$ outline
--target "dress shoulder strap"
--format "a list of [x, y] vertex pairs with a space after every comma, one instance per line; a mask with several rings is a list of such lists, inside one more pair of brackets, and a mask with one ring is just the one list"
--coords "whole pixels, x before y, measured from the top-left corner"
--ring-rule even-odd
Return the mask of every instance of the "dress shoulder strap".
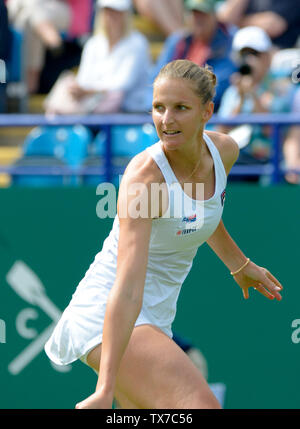
[[161, 144], [161, 142], [160, 141], [146, 149], [157, 164], [161, 171], [164, 177], [166, 182], [168, 185], [172, 185], [174, 182], [178, 182], [174, 173], [170, 166], [168, 161], [163, 151]]
[[221, 188], [225, 188], [226, 186], [227, 180], [227, 176], [223, 162], [220, 155], [219, 151], [209, 136], [205, 133], [203, 133], [203, 136], [207, 144], [212, 156], [214, 160], [215, 170], [217, 179], [217, 183]]

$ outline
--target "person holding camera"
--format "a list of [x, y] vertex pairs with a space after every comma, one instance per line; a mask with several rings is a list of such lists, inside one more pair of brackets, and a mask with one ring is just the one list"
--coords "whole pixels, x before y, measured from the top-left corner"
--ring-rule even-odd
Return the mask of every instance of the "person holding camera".
[[[271, 40], [267, 33], [261, 28], [254, 26], [250, 26], [241, 29], [236, 32], [233, 40], [233, 56], [239, 70], [232, 75], [232, 81], [231, 85], [225, 92], [222, 98], [218, 114], [222, 117], [228, 117], [240, 114], [263, 113], [277, 113], [290, 111], [290, 104], [292, 85], [288, 82], [281, 82], [272, 76], [270, 68], [274, 50]], [[245, 125], [232, 129], [227, 126], [219, 126], [217, 131], [233, 133], [241, 149], [239, 163], [264, 163], [269, 161], [271, 152], [271, 146], [270, 127], [257, 125], [251, 126]]]

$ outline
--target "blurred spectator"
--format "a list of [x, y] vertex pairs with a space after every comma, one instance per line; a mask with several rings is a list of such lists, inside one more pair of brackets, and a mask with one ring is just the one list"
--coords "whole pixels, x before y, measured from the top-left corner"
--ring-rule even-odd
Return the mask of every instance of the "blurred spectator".
[[265, 30], [272, 40], [273, 44], [282, 49], [294, 47], [300, 34], [300, 9], [298, 0], [227, 0], [220, 8], [218, 12], [218, 17], [222, 22], [235, 25], [239, 27], [254, 26], [258, 26]]
[[[224, 93], [218, 113], [220, 117], [230, 117], [241, 113], [245, 114], [254, 113], [272, 113], [289, 112], [291, 108], [291, 102], [294, 91], [294, 86], [291, 81], [290, 77], [283, 79], [276, 79], [271, 75], [270, 68], [273, 51], [271, 40], [265, 31], [258, 27], [251, 26], [238, 30], [233, 40], [233, 50], [239, 69], [232, 77], [232, 84]], [[270, 127], [242, 125], [231, 131], [232, 136], [236, 139], [241, 149], [239, 163], [267, 162], [270, 158], [271, 151], [270, 138]], [[231, 128], [224, 126], [218, 126], [219, 132], [229, 132]]]
[[6, 68], [5, 64], [10, 54], [10, 35], [8, 23], [8, 16], [6, 6], [3, 0], [0, 0], [0, 61], [1, 59], [0, 70], [0, 113], [6, 112]]
[[139, 15], [147, 17], [151, 21], [152, 21], [160, 28], [163, 33], [167, 36], [183, 27], [184, 21], [183, 4], [183, 0], [134, 0], [134, 5]]
[[59, 49], [62, 44], [62, 40], [59, 31], [66, 31], [69, 27], [71, 18], [68, 3], [56, 0], [8, 0], [7, 4], [11, 26], [24, 33], [25, 54], [24, 57], [27, 60], [25, 66], [27, 87], [29, 93], [34, 93], [38, 87], [40, 73], [44, 62], [45, 49]]
[[81, 34], [87, 30], [90, 23], [90, 16], [92, 4], [89, 0], [82, 1], [76, 0], [8, 0], [7, 4], [10, 22], [13, 27], [22, 32], [24, 36], [25, 54], [26, 64], [25, 64], [27, 88], [29, 93], [35, 93], [38, 89], [40, 74], [44, 64], [46, 48], [55, 52], [59, 52], [62, 48], [63, 44], [62, 33], [67, 33], [73, 36]]
[[78, 73], [76, 77], [72, 71], [62, 75], [55, 84], [45, 102], [46, 113], [53, 114], [67, 114], [104, 113], [121, 111], [134, 112], [145, 111], [145, 92], [148, 79], [148, 72], [150, 68], [150, 60], [149, 45], [147, 39], [140, 33], [131, 29], [131, 23], [132, 13], [130, 0], [98, 0], [99, 9], [96, 18], [96, 28], [99, 22], [99, 31], [89, 39], [84, 47]]
[[[153, 71], [152, 81], [154, 80], [162, 66], [170, 61], [178, 59], [188, 59], [202, 66], [206, 64], [210, 65], [213, 69], [217, 77], [217, 91], [215, 99], [215, 110], [217, 111], [219, 106], [220, 100], [225, 90], [230, 85], [230, 76], [236, 69], [234, 64], [230, 57], [232, 45], [232, 36], [225, 25], [218, 23], [215, 12], [215, 0], [187, 0], [185, 5], [190, 13], [190, 24], [188, 29], [176, 32], [167, 38], [162, 52], [158, 59]], [[152, 102], [152, 94], [149, 89], [149, 107]]]
[[[292, 171], [285, 174], [285, 179], [288, 183], [295, 184], [300, 184], [300, 126], [293, 126], [289, 131], [283, 146], [283, 151], [284, 157], [285, 167], [292, 170], [299, 170], [299, 172]], [[300, 114], [300, 88], [298, 88], [294, 98], [293, 107], [293, 112]]]
[[46, 113], [66, 114], [103, 113], [122, 111], [136, 112], [145, 110], [145, 91], [148, 80], [148, 72], [150, 65], [149, 45], [147, 39], [140, 33], [131, 29], [131, 21], [132, 13], [130, 0], [98, 0], [99, 9], [96, 19], [96, 27], [100, 23], [95, 35], [90, 38], [84, 47], [77, 77], [70, 72], [61, 76], [45, 101]]

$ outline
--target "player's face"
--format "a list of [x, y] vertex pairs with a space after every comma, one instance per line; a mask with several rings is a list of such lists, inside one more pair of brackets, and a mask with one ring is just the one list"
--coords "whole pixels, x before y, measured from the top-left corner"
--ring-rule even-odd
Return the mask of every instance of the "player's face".
[[205, 122], [207, 122], [211, 116], [213, 111], [213, 103], [209, 102], [204, 106], [202, 101], [196, 93], [191, 83], [183, 79], [165, 78], [160, 78], [154, 85], [152, 114], [154, 123], [159, 137], [166, 149], [177, 149], [181, 147], [192, 145], [202, 139], [202, 135]]

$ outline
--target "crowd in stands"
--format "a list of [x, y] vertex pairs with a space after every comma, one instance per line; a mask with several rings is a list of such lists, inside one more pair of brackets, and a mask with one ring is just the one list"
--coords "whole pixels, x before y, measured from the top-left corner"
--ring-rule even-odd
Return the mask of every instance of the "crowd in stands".
[[[81, 46], [80, 54], [74, 67], [57, 67], [55, 78], [47, 92], [43, 106], [46, 114], [73, 114], [127, 112], [150, 112], [152, 103], [152, 84], [160, 68], [168, 62], [175, 59], [186, 58], [202, 66], [208, 64], [216, 73], [218, 84], [215, 100], [215, 112], [222, 117], [229, 117], [241, 113], [283, 113], [300, 111], [300, 98], [299, 79], [292, 79], [291, 75], [300, 63], [300, 9], [296, 0], [160, 0], [0, 0], [1, 37], [0, 58], [9, 60], [12, 31], [21, 31], [24, 47], [24, 77], [29, 95], [39, 93], [41, 73], [47, 73], [46, 56], [50, 51], [54, 64], [63, 49], [64, 43], [71, 40], [80, 40]], [[241, 146], [240, 163], [266, 163], [271, 157], [271, 143], [270, 126], [245, 126], [232, 129], [219, 125], [216, 130], [231, 133]], [[292, 170], [285, 175], [286, 182], [300, 184], [300, 176], [297, 172], [300, 168], [300, 126], [294, 126], [283, 130], [282, 139], [283, 165]], [[163, 39], [163, 46], [157, 58], [151, 56], [151, 40], [133, 25], [135, 16], [143, 16], [160, 31]], [[5, 112], [5, 85], [0, 85], [0, 111]], [[280, 62], [286, 52], [291, 53], [288, 63]]]
[[149, 49], [149, 44], [145, 36], [137, 31], [133, 30], [131, 20], [132, 16], [130, 0], [115, 0], [116, 8], [108, 8], [112, 0], [97, 0], [97, 14], [95, 28], [95, 33], [84, 46], [78, 71], [76, 75], [71, 73], [63, 76], [55, 85], [45, 102], [46, 113], [64, 114], [105, 113], [111, 113], [120, 111], [133, 112], [145, 112], [146, 108], [145, 101], [145, 90], [149, 81], [148, 75], [151, 65]]

